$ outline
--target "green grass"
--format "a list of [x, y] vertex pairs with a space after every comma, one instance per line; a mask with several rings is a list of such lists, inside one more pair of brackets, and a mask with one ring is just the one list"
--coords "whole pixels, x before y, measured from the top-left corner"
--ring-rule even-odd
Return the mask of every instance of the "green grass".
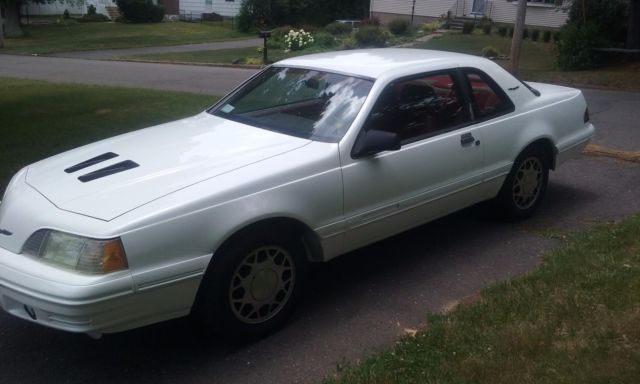
[[617, 224], [604, 224], [584, 234], [575, 235], [560, 249], [546, 256], [541, 266], [523, 277], [498, 284], [484, 291], [476, 302], [459, 306], [448, 314], [429, 316], [426, 329], [415, 336], [403, 338], [392, 348], [370, 357], [359, 365], [345, 368], [328, 383], [477, 383], [505, 384], [520, 383], [637, 383], [640, 373], [640, 216], [635, 216]]
[[[534, 81], [583, 85], [612, 88], [623, 90], [640, 90], [640, 64], [622, 63], [612, 64], [598, 70], [578, 71], [560, 71], [556, 64], [556, 57], [555, 44], [525, 40], [523, 45], [520, 68], [520, 77], [529, 81]], [[501, 53], [508, 56], [510, 51], [511, 39], [494, 34], [489, 36], [479, 33], [468, 35], [452, 32], [424, 43], [417, 44], [416, 47], [465, 53], [477, 55], [481, 55], [482, 48], [490, 44]], [[506, 68], [510, 67], [510, 62], [505, 60], [495, 61]]]
[[197, 113], [214, 102], [214, 97], [184, 93], [97, 86], [62, 84], [37, 81], [0, 78], [0, 168], [0, 193], [4, 190], [11, 176], [24, 166], [54, 154], [85, 144], [122, 133]]
[[81, 23], [38, 25], [25, 26], [26, 37], [5, 39], [5, 48], [0, 49], [0, 53], [21, 53], [42, 54], [71, 51], [160, 46], [211, 42], [241, 38], [253, 37], [233, 30], [230, 24], [212, 23], [165, 22], [154, 24], [104, 23]]

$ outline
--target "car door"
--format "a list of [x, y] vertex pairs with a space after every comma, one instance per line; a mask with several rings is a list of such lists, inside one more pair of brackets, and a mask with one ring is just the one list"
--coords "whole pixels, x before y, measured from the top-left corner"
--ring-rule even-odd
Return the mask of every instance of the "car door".
[[472, 124], [472, 108], [459, 81], [458, 71], [435, 72], [401, 79], [390, 83], [380, 95], [363, 126], [354, 148], [369, 130], [376, 130], [398, 134], [401, 146], [398, 150], [383, 151], [374, 155], [354, 159], [351, 154], [341, 153], [343, 168], [344, 206], [346, 222], [345, 252], [399, 232], [472, 204], [484, 198], [483, 194], [478, 192], [482, 179], [483, 154], [482, 135]]

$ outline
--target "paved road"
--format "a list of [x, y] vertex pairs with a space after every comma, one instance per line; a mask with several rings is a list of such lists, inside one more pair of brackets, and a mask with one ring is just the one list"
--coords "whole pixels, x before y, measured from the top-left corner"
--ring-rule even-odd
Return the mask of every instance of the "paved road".
[[77, 59], [10, 55], [0, 55], [0, 76], [24, 78], [52, 81], [148, 88], [190, 92], [214, 95], [222, 95], [257, 71], [256, 70], [219, 67], [195, 66], [105, 61]]
[[[480, 206], [470, 209], [344, 256], [314, 269], [308, 296], [286, 328], [265, 340], [246, 346], [230, 346], [197, 333], [187, 320], [181, 319], [120, 334], [106, 336], [101, 340], [49, 330], [0, 313], [0, 383], [90, 382], [159, 383], [315, 383], [335, 372], [336, 365], [344, 361], [353, 361], [389, 345], [404, 332], [424, 324], [426, 314], [441, 311], [495, 281], [507, 279], [527, 271], [539, 263], [542, 253], [558, 245], [557, 241], [541, 236], [542, 231], [551, 228], [564, 231], [585, 228], [597, 221], [618, 219], [640, 211], [640, 164], [584, 156], [568, 163], [551, 177], [547, 200], [535, 217], [523, 223], [507, 224], [496, 221]], [[638, 150], [637, 114], [640, 109], [640, 99], [637, 94], [587, 90], [592, 118], [599, 128], [597, 142], [622, 149]], [[204, 92], [195, 72], [194, 85], [144, 80], [133, 85]], [[65, 80], [75, 72], [55, 68], [56, 80]], [[238, 82], [251, 71], [233, 71], [228, 73]], [[200, 73], [202, 82], [209, 76], [224, 78], [224, 73]], [[162, 71], [181, 71], [185, 67], [161, 65]], [[47, 62], [75, 65], [81, 60]], [[7, 61], [0, 55], [0, 77]], [[175, 74], [165, 74], [165, 78], [184, 79]]]
[[193, 44], [169, 46], [151, 47], [120, 49], [115, 49], [96, 51], [87, 51], [65, 52], [48, 55], [49, 56], [87, 59], [96, 60], [106, 60], [122, 56], [158, 53], [171, 53], [226, 49], [254, 47], [260, 46], [264, 43], [262, 39], [254, 38], [255, 39], [234, 40], [209, 43]]

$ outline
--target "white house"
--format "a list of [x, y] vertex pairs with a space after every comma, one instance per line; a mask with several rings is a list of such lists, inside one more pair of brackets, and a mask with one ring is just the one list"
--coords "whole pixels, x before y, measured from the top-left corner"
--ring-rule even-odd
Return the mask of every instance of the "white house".
[[[384, 23], [396, 18], [406, 18], [411, 16], [413, 7], [414, 22], [432, 21], [448, 14], [452, 17], [475, 17], [480, 18], [484, 16], [491, 18], [494, 22], [505, 23], [515, 23], [518, 0], [377, 0], [370, 0], [371, 17], [377, 17]], [[568, 18], [567, 5], [570, 0], [528, 0], [525, 25], [533, 27], [558, 28], [565, 24]]]
[[[231, 17], [236, 16], [239, 12], [242, 0], [153, 0], [165, 8], [165, 14], [170, 15], [187, 15], [189, 19], [200, 19], [203, 13], [216, 13], [224, 17]], [[39, 4], [28, 3], [23, 9], [23, 14], [38, 15], [60, 15], [67, 9], [71, 15], [86, 14], [89, 5], [94, 5], [97, 12], [111, 17], [117, 15], [117, 6], [114, 0], [79, 0], [73, 3], [59, 1], [55, 1], [51, 3]]]
[[37, 15], [62, 15], [66, 9], [73, 15], [85, 15], [89, 6], [92, 5], [96, 7], [96, 12], [109, 16], [110, 16], [110, 9], [118, 9], [114, 0], [80, 0], [72, 2], [60, 1], [54, 1], [50, 3], [38, 4], [30, 2], [23, 6], [22, 14]]

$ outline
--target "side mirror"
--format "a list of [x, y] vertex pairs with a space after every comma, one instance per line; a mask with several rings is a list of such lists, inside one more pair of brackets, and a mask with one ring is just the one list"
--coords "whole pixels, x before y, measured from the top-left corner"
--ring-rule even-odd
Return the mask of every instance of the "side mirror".
[[398, 150], [401, 148], [400, 140], [397, 134], [392, 132], [371, 129], [363, 132], [358, 138], [352, 150], [351, 156], [355, 159], [371, 156], [377, 153], [385, 151]]

